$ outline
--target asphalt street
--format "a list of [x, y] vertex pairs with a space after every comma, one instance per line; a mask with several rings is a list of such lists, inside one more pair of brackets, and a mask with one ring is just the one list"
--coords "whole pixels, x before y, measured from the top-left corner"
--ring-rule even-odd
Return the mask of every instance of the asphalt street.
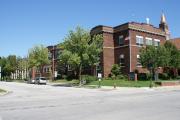
[[89, 89], [81, 88], [65, 87], [45, 85], [37, 85], [21, 83], [5, 82], [0, 82], [0, 87], [11, 92], [6, 95], [0, 96], [0, 120], [180, 120], [180, 87], [160, 88], [149, 89], [147, 88], [120, 88], [115, 90], [111, 89]]

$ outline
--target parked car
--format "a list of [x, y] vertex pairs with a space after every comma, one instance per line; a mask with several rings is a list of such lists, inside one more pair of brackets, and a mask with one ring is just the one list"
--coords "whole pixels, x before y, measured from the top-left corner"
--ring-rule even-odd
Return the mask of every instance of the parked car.
[[37, 77], [35, 80], [35, 84], [47, 84], [47, 79], [44, 77]]

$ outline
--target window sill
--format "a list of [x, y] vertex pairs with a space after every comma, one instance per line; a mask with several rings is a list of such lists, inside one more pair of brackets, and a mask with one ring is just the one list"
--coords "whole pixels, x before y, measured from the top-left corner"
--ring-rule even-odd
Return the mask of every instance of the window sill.
[[140, 65], [137, 65], [135, 66], [140, 68], [141, 67], [142, 68], [144, 66]]

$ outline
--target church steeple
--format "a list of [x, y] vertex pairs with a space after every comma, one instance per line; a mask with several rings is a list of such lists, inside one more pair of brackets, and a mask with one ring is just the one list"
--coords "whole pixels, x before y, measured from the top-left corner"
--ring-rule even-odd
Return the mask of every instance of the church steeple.
[[161, 23], [167, 24], [166, 23], [166, 19], [164, 13], [162, 13], [161, 18]]
[[170, 38], [170, 34], [168, 26], [165, 15], [163, 14], [165, 13], [162, 13], [161, 18], [160, 25], [159, 23], [159, 28], [163, 30], [165, 32], [166, 36], [166, 40], [169, 40]]

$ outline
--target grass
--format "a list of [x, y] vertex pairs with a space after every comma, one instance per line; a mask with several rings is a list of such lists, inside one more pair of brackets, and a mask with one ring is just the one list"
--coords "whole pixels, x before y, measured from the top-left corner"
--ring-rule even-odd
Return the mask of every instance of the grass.
[[5, 90], [1, 89], [0, 88], [0, 93], [5, 92], [7, 92]]
[[69, 80], [62, 79], [58, 80], [52, 80], [54, 81], [50, 80], [49, 82], [51, 83], [55, 83], [68, 84], [79, 84], [79, 80], [74, 80], [76, 79], [72, 80]]
[[[117, 87], [149, 87], [150, 83], [150, 81], [136, 81], [122, 80], [102, 80], [101, 82], [101, 86], [114, 86], [115, 83]], [[94, 81], [88, 84], [89, 85], [97, 85], [98, 86], [99, 85], [99, 81]]]
[[[144, 81], [146, 80], [142, 81], [137, 81], [121, 80], [102, 80], [101, 82], [101, 86], [114, 86], [114, 82], [115, 83], [117, 87], [149, 87], [150, 83], [150, 81]], [[79, 80], [73, 80], [69, 81], [69, 80], [62, 79], [60, 80], [56, 80], [52, 81], [52, 80], [48, 81], [51, 83], [68, 84], [79, 84]], [[85, 87], [92, 87], [93, 85], [93, 88], [97, 88], [99, 84], [99, 81], [92, 81], [92, 82], [85, 85]]]

